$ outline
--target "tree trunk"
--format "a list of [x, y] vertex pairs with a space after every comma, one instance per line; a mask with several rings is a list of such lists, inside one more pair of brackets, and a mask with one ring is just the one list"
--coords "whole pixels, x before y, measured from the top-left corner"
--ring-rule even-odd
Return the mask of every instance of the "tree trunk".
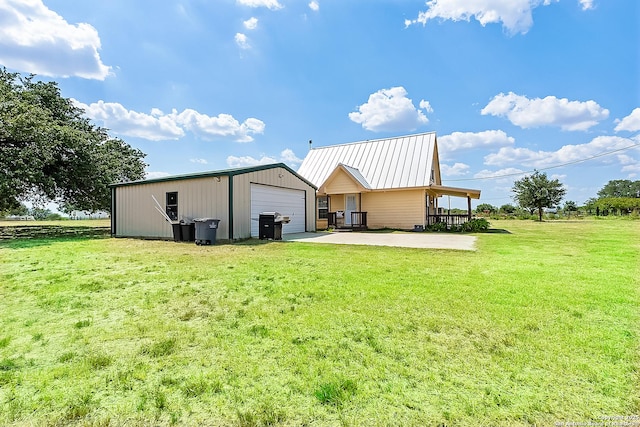
[[541, 207], [539, 208], [538, 209], [539, 217], [539, 221], [542, 222], [542, 213], [543, 209]]

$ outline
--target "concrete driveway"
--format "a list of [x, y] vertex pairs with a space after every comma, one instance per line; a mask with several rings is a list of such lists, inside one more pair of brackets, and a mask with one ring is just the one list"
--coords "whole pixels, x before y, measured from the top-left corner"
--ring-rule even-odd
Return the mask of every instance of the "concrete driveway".
[[399, 247], [441, 249], [464, 250], [475, 250], [476, 236], [441, 233], [407, 232], [382, 232], [378, 233], [374, 232], [309, 232], [305, 233], [284, 234], [282, 237], [284, 241], [337, 244], [366, 245]]

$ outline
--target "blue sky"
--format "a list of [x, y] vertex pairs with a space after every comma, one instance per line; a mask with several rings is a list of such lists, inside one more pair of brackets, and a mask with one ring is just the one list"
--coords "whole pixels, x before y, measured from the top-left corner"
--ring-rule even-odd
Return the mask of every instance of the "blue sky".
[[498, 206], [511, 202], [512, 182], [535, 168], [561, 180], [568, 187], [567, 199], [583, 203], [611, 179], [640, 179], [640, 3], [636, 0], [371, 0], [214, 0], [136, 1], [0, 0], [0, 64], [12, 71], [38, 74], [41, 79], [58, 81], [64, 97], [73, 98], [94, 122], [147, 154], [148, 177], [213, 170], [283, 161], [297, 170], [312, 141], [314, 147], [430, 131], [437, 131], [444, 185], [482, 189], [481, 201]]

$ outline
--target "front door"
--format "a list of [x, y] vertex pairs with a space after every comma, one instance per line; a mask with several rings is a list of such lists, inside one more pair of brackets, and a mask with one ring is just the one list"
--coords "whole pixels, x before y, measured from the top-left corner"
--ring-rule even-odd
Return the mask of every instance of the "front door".
[[356, 194], [349, 194], [345, 195], [345, 224], [348, 225], [352, 225], [351, 222], [351, 213], [358, 210], [357, 209]]

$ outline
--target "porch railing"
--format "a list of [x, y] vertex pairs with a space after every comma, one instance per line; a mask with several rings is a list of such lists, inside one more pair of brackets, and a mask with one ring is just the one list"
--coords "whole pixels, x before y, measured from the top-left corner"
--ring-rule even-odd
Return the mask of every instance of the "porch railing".
[[452, 226], [458, 226], [468, 222], [469, 218], [469, 214], [430, 214], [427, 218], [427, 224], [428, 226], [432, 225], [436, 223], [445, 223], [449, 229]]
[[338, 212], [328, 212], [327, 218], [329, 227], [341, 228], [362, 229], [367, 229], [367, 212], [355, 211], [350, 213], [351, 224], [347, 224], [344, 217], [345, 213], [341, 216], [338, 215]]

